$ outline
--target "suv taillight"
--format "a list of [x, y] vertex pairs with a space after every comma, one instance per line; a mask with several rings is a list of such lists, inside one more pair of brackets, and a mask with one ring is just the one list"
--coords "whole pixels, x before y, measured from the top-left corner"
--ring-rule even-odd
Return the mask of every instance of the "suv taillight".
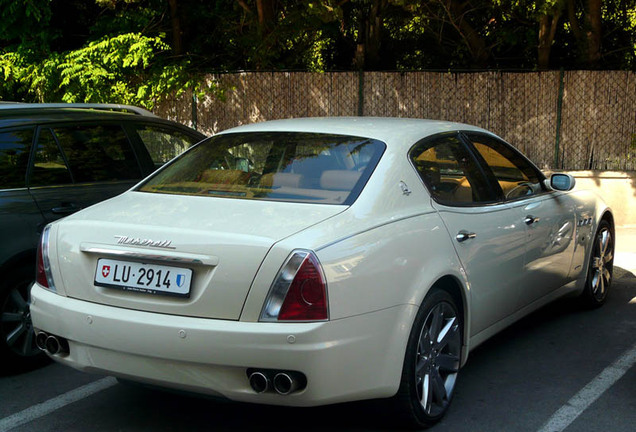
[[48, 253], [49, 247], [49, 236], [50, 226], [47, 225], [44, 229], [38, 246], [37, 255], [37, 261], [36, 282], [40, 285], [53, 291], [56, 291], [53, 281], [50, 269], [50, 265]]
[[272, 322], [281, 321], [324, 321], [328, 319], [327, 285], [319, 261], [312, 251], [298, 250], [292, 253], [279, 272], [270, 290], [263, 309], [260, 320]]

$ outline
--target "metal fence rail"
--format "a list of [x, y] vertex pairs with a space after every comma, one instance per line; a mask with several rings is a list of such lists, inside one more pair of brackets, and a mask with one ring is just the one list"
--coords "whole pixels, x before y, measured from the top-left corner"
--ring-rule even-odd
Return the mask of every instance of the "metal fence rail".
[[550, 71], [546, 72], [339, 72], [329, 73], [287, 72], [255, 72], [211, 75], [206, 79], [215, 81], [224, 94], [222, 98], [210, 95], [198, 100], [187, 93], [156, 106], [156, 114], [191, 125], [208, 134], [241, 124], [281, 118], [316, 116], [386, 116], [440, 119], [474, 124], [493, 131], [521, 150], [543, 169], [589, 170], [636, 170], [636, 73], [629, 71]]

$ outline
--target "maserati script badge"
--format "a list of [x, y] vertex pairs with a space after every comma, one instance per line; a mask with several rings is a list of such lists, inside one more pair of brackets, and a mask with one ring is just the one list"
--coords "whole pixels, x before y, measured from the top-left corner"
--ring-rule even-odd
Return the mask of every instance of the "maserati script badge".
[[114, 235], [117, 240], [117, 244], [121, 244], [137, 246], [144, 246], [162, 248], [171, 249], [175, 249], [175, 247], [170, 246], [172, 242], [171, 240], [161, 240], [145, 239], [120, 235]]

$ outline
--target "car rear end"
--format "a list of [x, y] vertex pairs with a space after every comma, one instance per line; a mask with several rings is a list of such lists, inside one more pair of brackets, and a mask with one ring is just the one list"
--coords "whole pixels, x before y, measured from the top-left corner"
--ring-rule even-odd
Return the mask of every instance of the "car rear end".
[[385, 147], [382, 143], [363, 138], [306, 134], [283, 135], [270, 133], [248, 138], [239, 134], [216, 138], [215, 146], [198, 145], [133, 190], [47, 227], [40, 245], [38, 279], [32, 290], [34, 323], [39, 345], [57, 361], [82, 370], [107, 374], [151, 384], [254, 402], [304, 406], [391, 395], [395, 392], [403, 357], [404, 329], [410, 328], [415, 308], [406, 305], [370, 313], [331, 317], [328, 282], [320, 259], [328, 259], [329, 248], [301, 233], [316, 232], [323, 238], [354, 201], [370, 177]]

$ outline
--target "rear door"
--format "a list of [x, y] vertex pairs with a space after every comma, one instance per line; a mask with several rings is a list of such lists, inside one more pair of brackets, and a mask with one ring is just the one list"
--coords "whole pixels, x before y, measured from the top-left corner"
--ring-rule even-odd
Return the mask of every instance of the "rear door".
[[44, 221], [38, 208], [26, 187], [26, 175], [35, 129], [35, 127], [8, 129], [0, 130], [0, 240], [0, 266], [4, 265], [9, 259], [19, 257], [31, 260], [30, 256], [34, 251], [41, 232], [44, 225]]
[[433, 206], [437, 209], [448, 230], [449, 235], [466, 273], [470, 286], [470, 293], [472, 305], [471, 332], [473, 336], [514, 312], [518, 301], [518, 286], [523, 276], [525, 227], [518, 223], [518, 209], [502, 201], [493, 184], [465, 142], [461, 140], [458, 134], [446, 134], [417, 144], [411, 151], [410, 157], [427, 186], [434, 200]]
[[120, 124], [68, 124], [40, 127], [38, 131], [35, 152], [28, 179], [29, 189], [45, 218], [49, 222], [58, 219], [95, 203], [119, 194], [130, 188], [142, 178], [142, 168], [124, 130]]

